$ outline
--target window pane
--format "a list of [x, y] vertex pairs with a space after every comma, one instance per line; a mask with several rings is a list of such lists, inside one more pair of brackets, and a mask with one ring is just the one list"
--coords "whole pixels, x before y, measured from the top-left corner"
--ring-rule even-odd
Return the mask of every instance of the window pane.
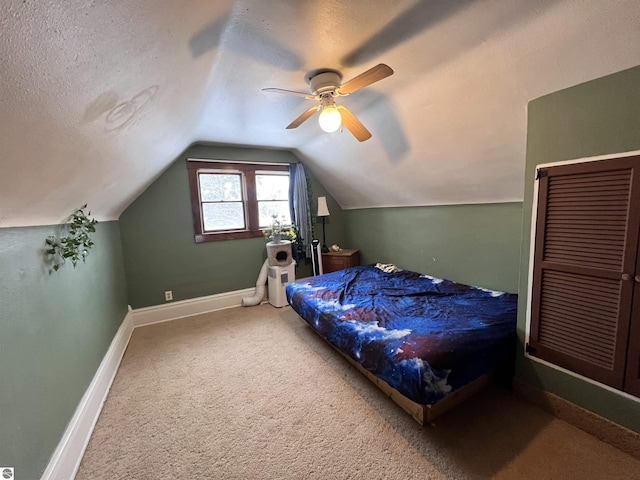
[[202, 204], [204, 231], [220, 230], [245, 229], [245, 224], [243, 206], [241, 202], [223, 203], [206, 203]]
[[200, 183], [201, 201], [242, 201], [241, 178], [240, 174], [216, 174], [200, 174], [199, 178]]
[[276, 215], [278, 220], [284, 225], [290, 225], [291, 221], [289, 209], [289, 201], [263, 201], [258, 203], [260, 228], [265, 228], [270, 226], [273, 219], [272, 215]]
[[289, 182], [289, 175], [274, 175], [256, 174], [256, 192], [258, 200], [288, 200]]

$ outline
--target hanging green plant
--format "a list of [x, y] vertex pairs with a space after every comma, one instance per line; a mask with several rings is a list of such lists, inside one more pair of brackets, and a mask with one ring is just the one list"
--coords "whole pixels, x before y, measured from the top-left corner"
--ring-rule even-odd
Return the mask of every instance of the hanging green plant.
[[98, 222], [94, 219], [90, 218], [90, 212], [85, 213], [86, 204], [73, 213], [70, 221], [67, 225], [68, 229], [68, 235], [63, 237], [51, 236], [47, 237], [46, 242], [47, 248], [46, 253], [50, 256], [55, 272], [69, 259], [75, 268], [80, 260], [84, 261], [94, 243], [91, 239], [90, 235], [95, 232], [95, 226]]

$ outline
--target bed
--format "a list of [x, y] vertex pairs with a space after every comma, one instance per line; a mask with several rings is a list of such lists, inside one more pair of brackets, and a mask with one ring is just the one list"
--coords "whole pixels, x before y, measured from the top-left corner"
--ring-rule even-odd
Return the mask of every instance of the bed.
[[292, 308], [323, 338], [419, 422], [424, 425], [484, 386], [494, 369], [511, 364], [514, 349], [518, 295], [475, 287], [406, 270], [398, 270], [388, 265], [372, 265], [351, 268], [294, 282], [286, 287], [287, 299]]

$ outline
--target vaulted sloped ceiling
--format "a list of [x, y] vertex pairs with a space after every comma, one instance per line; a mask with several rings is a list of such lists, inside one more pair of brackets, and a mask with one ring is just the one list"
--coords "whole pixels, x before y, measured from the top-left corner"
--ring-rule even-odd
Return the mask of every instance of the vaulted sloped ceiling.
[[[352, 0], [272, 0], [160, 1], [8, 0], [0, 3], [0, 227], [60, 223], [77, 207], [87, 202], [97, 219], [115, 219], [190, 143], [206, 142], [293, 149], [344, 208], [516, 201], [522, 200], [525, 157], [527, 102], [532, 98], [640, 64], [640, 9], [636, 0]], [[294, 131], [283, 128], [313, 103], [305, 99], [261, 92], [266, 86], [305, 91], [305, 73], [323, 67], [339, 69], [346, 80], [379, 63], [387, 63], [396, 74], [339, 101], [348, 106], [373, 134], [373, 139], [360, 144], [347, 131], [322, 134], [314, 117]]]

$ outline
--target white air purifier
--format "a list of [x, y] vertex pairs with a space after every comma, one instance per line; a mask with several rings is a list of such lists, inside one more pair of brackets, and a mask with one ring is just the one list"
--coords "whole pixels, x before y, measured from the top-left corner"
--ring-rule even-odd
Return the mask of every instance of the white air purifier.
[[269, 303], [274, 306], [279, 308], [288, 305], [285, 289], [287, 285], [295, 280], [295, 267], [296, 263], [293, 262], [285, 266], [268, 266], [268, 295]]

